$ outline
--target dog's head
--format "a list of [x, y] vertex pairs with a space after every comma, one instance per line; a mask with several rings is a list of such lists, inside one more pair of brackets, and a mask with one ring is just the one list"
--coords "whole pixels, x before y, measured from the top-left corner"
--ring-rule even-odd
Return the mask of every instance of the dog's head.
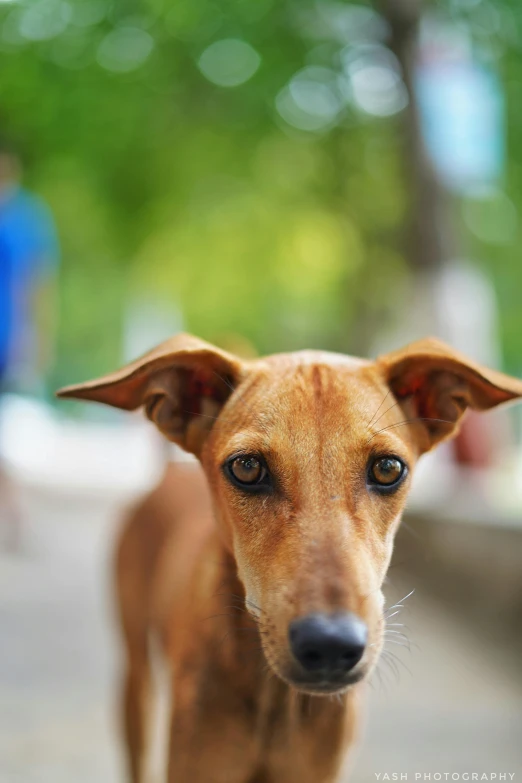
[[299, 352], [246, 362], [188, 335], [179, 335], [116, 374], [61, 391], [61, 396], [94, 400], [132, 411], [142, 405], [164, 435], [200, 458], [211, 487], [217, 522], [234, 557], [246, 595], [246, 606], [259, 623], [265, 656], [273, 670], [297, 689], [325, 694], [339, 691], [366, 676], [377, 660], [383, 641], [383, 598], [381, 590], [416, 462], [420, 455], [454, 434], [467, 407], [481, 411], [522, 396], [522, 382], [478, 366], [436, 340], [424, 340], [372, 362], [323, 352]]

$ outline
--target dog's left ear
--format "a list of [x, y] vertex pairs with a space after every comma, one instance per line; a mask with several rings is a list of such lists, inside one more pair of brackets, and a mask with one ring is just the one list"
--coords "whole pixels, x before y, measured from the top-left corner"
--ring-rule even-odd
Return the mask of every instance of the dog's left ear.
[[190, 335], [180, 334], [168, 340], [144, 356], [119, 371], [93, 381], [63, 388], [56, 394], [60, 397], [84, 399], [103, 403], [126, 410], [134, 410], [144, 405], [147, 415], [167, 438], [198, 456], [204, 441], [221, 409], [238, 384], [244, 373], [244, 365], [238, 358]]
[[418, 424], [416, 430], [421, 433], [419, 444], [421, 453], [428, 450], [438, 443], [456, 434], [462, 416], [468, 407], [480, 411], [486, 410], [502, 403], [522, 397], [522, 381], [499, 372], [487, 369], [475, 363], [437, 339], [430, 338], [413, 343], [401, 350], [379, 357], [376, 362], [395, 397], [400, 404], [407, 418]]

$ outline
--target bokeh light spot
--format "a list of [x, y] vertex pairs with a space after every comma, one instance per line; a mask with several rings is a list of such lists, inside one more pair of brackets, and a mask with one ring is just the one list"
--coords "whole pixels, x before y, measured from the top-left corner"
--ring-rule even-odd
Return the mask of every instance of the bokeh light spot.
[[145, 62], [151, 53], [154, 46], [154, 41], [151, 35], [143, 29], [132, 27], [119, 27], [112, 31], [101, 41], [97, 54], [98, 63], [107, 70], [115, 72], [124, 73], [137, 69]]
[[72, 10], [69, 4], [63, 0], [41, 0], [28, 7], [24, 12], [20, 21], [20, 32], [23, 37], [32, 41], [47, 40], [55, 37], [63, 32], [67, 27], [72, 15]]
[[366, 113], [374, 116], [385, 117], [393, 115], [404, 109], [408, 103], [408, 94], [400, 72], [400, 67], [393, 53], [384, 47], [377, 45], [369, 45], [346, 49], [342, 57], [345, 72], [348, 79], [346, 90], [356, 107]]
[[342, 96], [337, 86], [337, 75], [331, 70], [326, 68], [310, 66], [303, 69], [296, 74], [289, 83], [276, 97], [276, 108], [281, 117], [290, 125], [300, 130], [309, 131], [322, 131], [334, 125], [344, 105]]
[[238, 39], [224, 39], [213, 43], [203, 51], [198, 62], [198, 66], [202, 74], [211, 82], [221, 87], [234, 87], [242, 84], [249, 80], [257, 71], [261, 62], [261, 57], [253, 47], [245, 41]]
[[364, 41], [372, 41], [385, 39], [388, 33], [388, 27], [383, 17], [373, 9], [365, 6], [338, 2], [323, 1], [316, 4], [319, 17], [329, 32], [331, 37], [341, 41], [353, 43]]

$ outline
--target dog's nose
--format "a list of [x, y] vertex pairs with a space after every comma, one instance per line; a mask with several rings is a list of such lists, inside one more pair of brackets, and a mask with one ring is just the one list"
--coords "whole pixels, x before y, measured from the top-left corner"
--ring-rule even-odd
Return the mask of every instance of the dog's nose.
[[317, 613], [294, 620], [289, 627], [289, 637], [292, 653], [304, 669], [309, 672], [323, 672], [327, 675], [347, 673], [362, 659], [367, 641], [367, 628], [364, 622], [353, 613], [338, 613], [330, 615]]

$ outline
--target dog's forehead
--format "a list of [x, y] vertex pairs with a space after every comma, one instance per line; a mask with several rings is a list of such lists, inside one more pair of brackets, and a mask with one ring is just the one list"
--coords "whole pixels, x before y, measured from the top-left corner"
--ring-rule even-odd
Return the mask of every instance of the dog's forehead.
[[386, 387], [372, 361], [330, 352], [310, 350], [284, 354], [276, 354], [251, 363], [249, 373], [239, 390], [239, 396], [246, 405], [239, 406], [238, 416], [252, 425], [264, 428], [272, 423], [282, 424], [282, 416], [294, 422], [297, 416], [305, 417], [309, 414], [332, 419], [332, 412], [341, 418], [344, 413], [357, 410], [364, 415], [369, 408], [386, 393]]
[[[250, 363], [250, 371], [225, 409], [223, 418], [214, 430], [220, 456], [224, 458], [233, 450], [258, 451], [275, 455], [280, 459], [290, 448], [294, 457], [297, 449], [310, 454], [321, 448], [324, 453], [344, 452], [348, 445], [365, 447], [368, 441], [370, 425], [379, 409], [385, 416], [391, 416], [387, 409], [397, 412], [393, 402], [388, 406], [381, 407], [391, 392], [378, 364], [369, 360], [320, 351], [303, 351], [294, 353], [273, 355]], [[384, 437], [398, 442], [401, 434], [397, 429], [387, 430]], [[379, 420], [383, 426], [389, 422], [381, 416]], [[391, 444], [390, 451], [398, 450]]]
[[283, 371], [301, 367], [324, 366], [334, 368], [342, 368], [355, 371], [365, 367], [370, 367], [373, 363], [368, 360], [343, 354], [325, 351], [315, 350], [304, 350], [295, 352], [276, 354], [264, 358], [263, 362], [268, 364], [274, 369], [279, 369]]
[[291, 353], [271, 355], [260, 361], [254, 369], [254, 385], [261, 392], [271, 397], [277, 397], [282, 394], [291, 396], [295, 393], [322, 399], [330, 397], [336, 392], [344, 394], [351, 389], [353, 393], [364, 387], [382, 388], [381, 379], [375, 371], [375, 365], [372, 361], [346, 355], [323, 351], [305, 350]]

